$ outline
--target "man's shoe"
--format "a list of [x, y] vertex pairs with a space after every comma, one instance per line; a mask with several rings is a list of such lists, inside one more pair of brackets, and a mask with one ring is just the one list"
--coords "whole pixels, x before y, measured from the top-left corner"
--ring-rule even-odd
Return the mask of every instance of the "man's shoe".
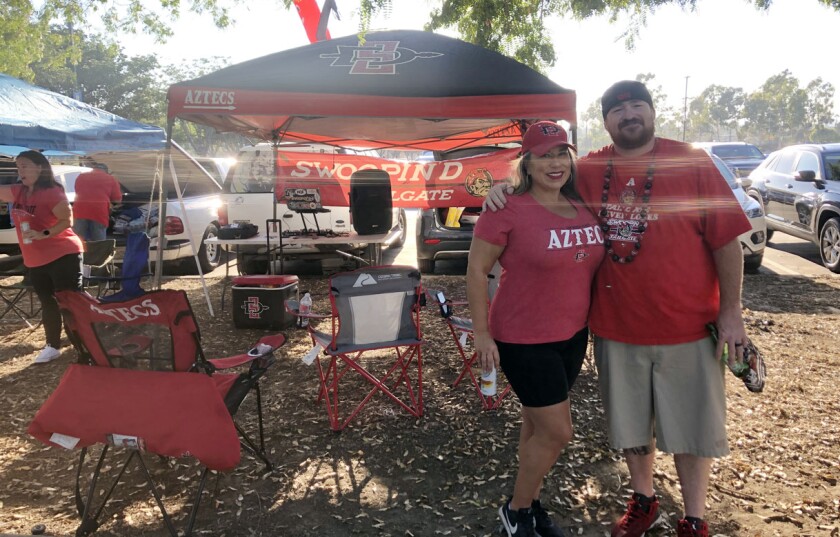
[[34, 361], [35, 364], [44, 364], [56, 359], [60, 357], [61, 352], [57, 349], [47, 344], [38, 354]]
[[627, 510], [620, 520], [613, 527], [611, 533], [611, 537], [642, 537], [645, 533], [658, 520], [658, 512], [659, 500], [654, 496], [652, 500], [639, 493], [634, 493], [629, 501]]
[[510, 502], [506, 502], [503, 506], [499, 508], [499, 515], [506, 533], [508, 537], [536, 537], [534, 525], [535, 524], [534, 515], [530, 508], [526, 508], [515, 510], [510, 509]]
[[546, 510], [541, 506], [541, 502], [537, 499], [532, 501], [531, 511], [532, 511], [535, 522], [535, 532], [538, 537], [566, 537], [563, 532], [553, 521]]
[[685, 519], [678, 520], [677, 531], [677, 537], [708, 537], [708, 526], [706, 522], [701, 520], [701, 521], [694, 523]]

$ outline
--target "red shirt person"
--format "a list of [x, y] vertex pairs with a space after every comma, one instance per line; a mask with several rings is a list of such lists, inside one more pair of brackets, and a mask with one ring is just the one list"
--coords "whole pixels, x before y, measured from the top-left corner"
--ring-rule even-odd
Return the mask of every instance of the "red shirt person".
[[73, 229], [84, 241], [97, 240], [104, 240], [109, 223], [111, 203], [119, 203], [123, 197], [118, 181], [108, 172], [108, 168], [104, 164], [92, 163], [93, 169], [89, 172], [83, 173], [78, 176], [75, 183], [75, 198], [73, 206]]

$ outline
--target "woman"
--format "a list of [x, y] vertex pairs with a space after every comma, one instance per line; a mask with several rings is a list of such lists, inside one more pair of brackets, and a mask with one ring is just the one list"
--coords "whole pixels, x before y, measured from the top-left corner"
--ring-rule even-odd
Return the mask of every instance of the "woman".
[[[500, 365], [522, 405], [522, 424], [519, 442], [519, 467], [512, 498], [498, 510], [508, 537], [537, 535], [544, 537], [563, 535], [542, 506], [539, 499], [543, 479], [573, 435], [568, 393], [582, 366], [588, 340], [587, 317], [593, 276], [604, 255], [603, 235], [594, 216], [584, 207], [575, 188], [576, 168], [574, 148], [568, 141], [565, 131], [555, 123], [543, 121], [531, 125], [524, 135], [519, 159], [514, 162], [513, 177], [515, 189], [504, 211], [482, 213], [475, 228], [467, 272], [467, 291], [474, 327], [475, 346], [484, 372]], [[497, 259], [504, 269], [492, 305], [488, 306], [487, 275]]]
[[35, 364], [47, 363], [60, 356], [62, 322], [54, 292], [60, 290], [82, 290], [82, 261], [83, 243], [71, 228], [71, 209], [63, 188], [55, 179], [50, 163], [40, 152], [29, 150], [18, 154], [16, 163], [21, 183], [12, 185], [0, 186], [0, 200], [12, 203], [12, 213], [25, 266], [29, 269], [29, 278], [42, 306], [42, 321], [46, 337], [46, 345], [35, 358]]

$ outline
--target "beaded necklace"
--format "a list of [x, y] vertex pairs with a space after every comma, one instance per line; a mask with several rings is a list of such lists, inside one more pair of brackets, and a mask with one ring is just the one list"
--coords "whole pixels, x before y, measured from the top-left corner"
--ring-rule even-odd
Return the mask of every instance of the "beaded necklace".
[[629, 255], [623, 257], [618, 255], [612, 247], [612, 241], [606, 237], [609, 233], [610, 227], [607, 222], [607, 218], [608, 214], [607, 205], [613, 169], [613, 162], [611, 158], [607, 164], [604, 174], [604, 183], [601, 201], [601, 209], [599, 213], [601, 220], [601, 228], [604, 232], [605, 236], [604, 244], [608, 255], [614, 262], [623, 264], [633, 262], [641, 247], [641, 240], [648, 226], [647, 219], [649, 215], [649, 203], [654, 177], [654, 161], [650, 163], [647, 170], [647, 175], [642, 194], [642, 202], [637, 229], [638, 234], [632, 249]]

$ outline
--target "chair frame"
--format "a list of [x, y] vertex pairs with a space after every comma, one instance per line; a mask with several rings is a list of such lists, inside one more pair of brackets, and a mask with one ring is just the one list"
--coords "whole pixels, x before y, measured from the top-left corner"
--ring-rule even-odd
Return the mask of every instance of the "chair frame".
[[[421, 309], [426, 304], [418, 270], [412, 267], [391, 266], [387, 267], [370, 267], [334, 274], [330, 280], [331, 315], [312, 314], [299, 314], [297, 300], [286, 300], [286, 310], [298, 316], [309, 318], [308, 331], [314, 346], [324, 348], [315, 361], [320, 384], [317, 402], [324, 402], [331, 429], [338, 432], [344, 429], [379, 391], [415, 418], [423, 416], [422, 349]], [[381, 268], [390, 272], [403, 271], [407, 274], [417, 273], [417, 283], [414, 289], [413, 301], [410, 314], [415, 338], [410, 341], [402, 340], [392, 342], [341, 346], [337, 342], [341, 329], [341, 320], [332, 279], [345, 275], [375, 272]], [[346, 416], [342, 418], [339, 382], [353, 370], [373, 386]], [[393, 349], [396, 355], [395, 361], [379, 376], [359, 364], [364, 353], [383, 349]], [[319, 332], [312, 327], [315, 322], [329, 319], [331, 327], [329, 332]], [[402, 385], [406, 393], [402, 398], [394, 392]], [[410, 377], [416, 366], [416, 382]]]

